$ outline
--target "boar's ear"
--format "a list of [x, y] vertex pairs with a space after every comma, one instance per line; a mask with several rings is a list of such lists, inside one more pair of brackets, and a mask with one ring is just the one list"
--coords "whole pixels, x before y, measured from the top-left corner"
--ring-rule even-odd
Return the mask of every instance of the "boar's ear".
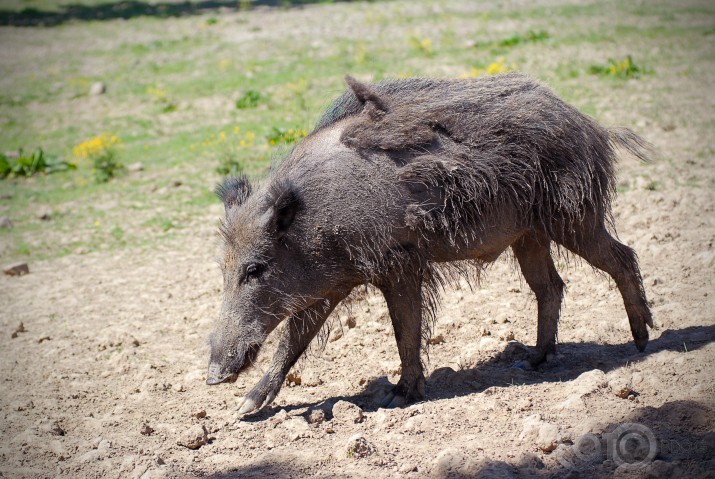
[[270, 193], [270, 204], [268, 225], [269, 231], [274, 232], [278, 238], [283, 237], [293, 222], [297, 213], [300, 208], [302, 203], [295, 185], [288, 181], [280, 181], [272, 186]]
[[354, 78], [348, 75], [345, 76], [345, 81], [359, 101], [365, 106], [365, 109], [371, 117], [379, 117], [388, 111], [388, 108], [384, 100], [378, 96], [376, 92], [368, 85], [360, 82]]
[[224, 204], [226, 213], [232, 208], [239, 206], [249, 197], [252, 191], [252, 188], [247, 178], [243, 175], [238, 175], [240, 176], [227, 178], [221, 183], [216, 186], [215, 193]]

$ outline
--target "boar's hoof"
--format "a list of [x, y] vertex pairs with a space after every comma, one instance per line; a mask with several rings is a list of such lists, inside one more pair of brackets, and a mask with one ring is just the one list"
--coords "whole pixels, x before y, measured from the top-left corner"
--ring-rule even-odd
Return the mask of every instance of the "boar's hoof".
[[644, 351], [649, 340], [648, 334], [646, 330], [645, 336], [643, 337], [639, 337], [635, 339], [635, 344], [639, 352], [643, 352]]
[[511, 366], [511, 367], [515, 369], [520, 369], [525, 371], [529, 371], [534, 370], [534, 366], [530, 361], [526, 360], [520, 360], [516, 362]]
[[525, 371], [534, 371], [541, 365], [549, 361], [553, 360], [555, 353], [555, 347], [549, 347], [547, 348], [536, 348], [536, 350], [528, 354], [526, 358], [519, 360], [512, 364], [511, 368], [524, 370]]
[[273, 402], [276, 396], [276, 392], [265, 392], [253, 390], [247, 394], [239, 404], [238, 409], [238, 414], [241, 415], [257, 411], [264, 408]]
[[257, 409], [256, 403], [251, 399], [246, 397], [239, 403], [238, 414], [244, 414], [252, 412]]
[[407, 403], [405, 396], [397, 395], [394, 390], [390, 391], [380, 403], [380, 407], [385, 408], [393, 408], [402, 407]]
[[411, 391], [403, 384], [398, 383], [383, 399], [380, 404], [380, 407], [385, 408], [392, 408], [403, 407], [408, 403], [416, 401], [424, 398], [424, 380], [423, 377]]

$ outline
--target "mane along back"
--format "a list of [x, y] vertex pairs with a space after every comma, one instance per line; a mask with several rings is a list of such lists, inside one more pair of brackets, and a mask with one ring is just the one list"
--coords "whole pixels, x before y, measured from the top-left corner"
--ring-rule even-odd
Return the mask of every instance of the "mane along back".
[[614, 147], [620, 145], [643, 159], [647, 158], [646, 143], [629, 130], [608, 130], [557, 97], [546, 87], [524, 75], [512, 73], [475, 79], [455, 80], [412, 79], [387, 81], [366, 86], [388, 107], [379, 116], [368, 114], [365, 104], [349, 89], [331, 105], [316, 126], [316, 131], [347, 118], [352, 118], [342, 136], [343, 143], [358, 150], [375, 150], [409, 152], [409, 160], [399, 170], [400, 178], [407, 183], [424, 185], [441, 190], [441, 204], [415, 204], [406, 219], [411, 226], [431, 229], [439, 225], [448, 229], [450, 239], [455, 242], [475, 238], [486, 226], [481, 221], [508, 203], [518, 209], [528, 226], [542, 230], [556, 239], [577, 230], [573, 225], [589, 213], [610, 222], [612, 197], [615, 192], [614, 165], [617, 158]]

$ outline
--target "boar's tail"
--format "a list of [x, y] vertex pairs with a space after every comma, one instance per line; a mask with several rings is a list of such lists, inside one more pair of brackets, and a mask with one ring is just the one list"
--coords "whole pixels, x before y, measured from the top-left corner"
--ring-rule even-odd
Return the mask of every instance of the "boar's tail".
[[646, 162], [650, 162], [655, 150], [652, 144], [651, 144], [631, 130], [627, 128], [610, 128], [608, 131], [610, 143], [615, 147], [619, 147], [622, 148], [642, 161]]

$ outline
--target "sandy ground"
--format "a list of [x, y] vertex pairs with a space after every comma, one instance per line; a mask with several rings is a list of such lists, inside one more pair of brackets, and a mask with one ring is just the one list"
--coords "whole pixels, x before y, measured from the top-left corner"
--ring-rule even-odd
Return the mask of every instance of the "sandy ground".
[[[580, 262], [557, 265], [568, 287], [560, 325], [559, 354], [536, 372], [510, 367], [536, 340], [536, 302], [508, 254], [493, 265], [479, 286], [445, 291], [434, 334], [440, 340], [430, 347], [426, 401], [389, 411], [377, 407], [386, 390], [399, 379], [399, 360], [384, 301], [372, 293], [335, 315], [327, 342], [315, 345], [299, 363], [273, 405], [261, 413], [239, 419], [235, 410], [240, 397], [262, 376], [275, 346], [272, 337], [255, 365], [234, 384], [209, 387], [204, 384], [208, 357], [207, 336], [220, 308], [221, 288], [216, 227], [222, 208], [217, 204], [157, 248], [77, 255], [30, 264], [30, 275], [0, 279], [0, 477], [217, 478], [244, 477], [553, 477], [574, 479], [580, 477], [715, 477], [715, 330], [713, 272], [715, 265], [715, 160], [712, 147], [712, 100], [703, 93], [713, 77], [709, 64], [687, 79], [668, 77], [663, 88], [674, 93], [657, 101], [666, 113], [658, 118], [646, 117], [649, 107], [634, 109], [631, 104], [651, 105], [656, 94], [643, 90], [637, 98], [610, 97], [605, 103], [615, 106], [609, 123], [636, 126], [661, 152], [652, 166], [624, 158], [619, 174], [620, 193], [614, 208], [620, 239], [637, 250], [656, 325], [645, 353], [636, 352], [621, 299], [613, 282]], [[628, 463], [634, 448], [639, 464]]]

